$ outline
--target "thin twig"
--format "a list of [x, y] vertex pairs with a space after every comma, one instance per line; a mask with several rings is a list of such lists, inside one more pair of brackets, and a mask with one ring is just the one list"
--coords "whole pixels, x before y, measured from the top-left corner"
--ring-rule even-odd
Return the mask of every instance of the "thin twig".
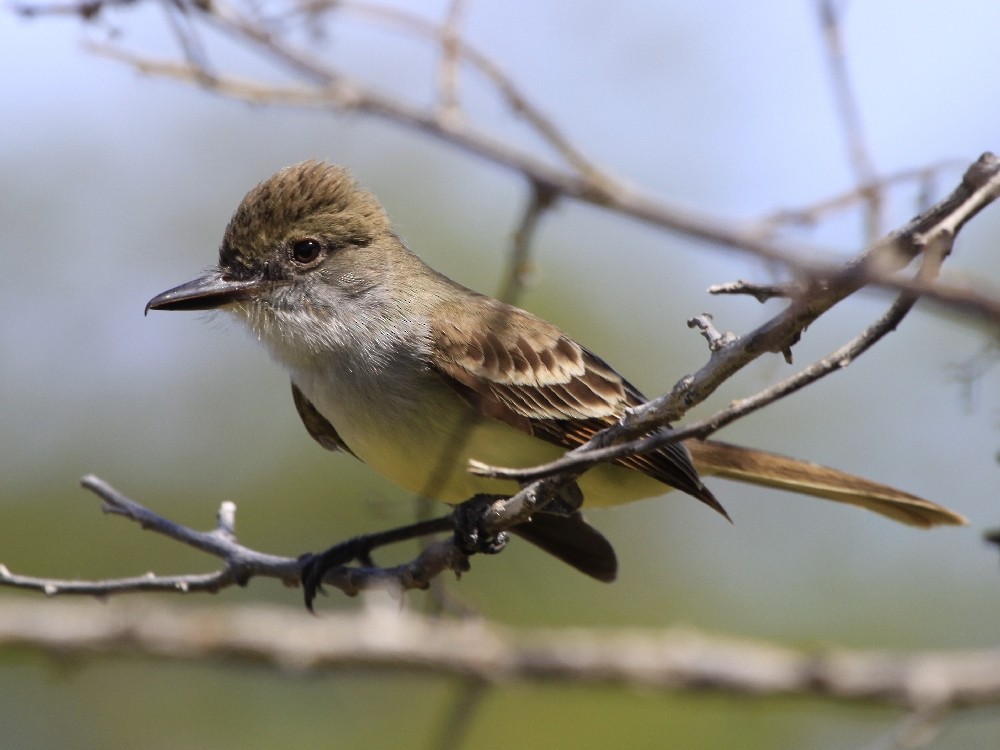
[[714, 326], [712, 314], [704, 313], [688, 320], [687, 324], [689, 328], [697, 328], [708, 343], [710, 352], [715, 352], [729, 345], [734, 344], [737, 340], [736, 334], [730, 332], [720, 333]]
[[836, 101], [847, 143], [850, 160], [858, 183], [865, 186], [860, 191], [867, 203], [866, 222], [866, 236], [869, 243], [874, 242], [883, 232], [883, 196], [877, 180], [877, 172], [863, 133], [860, 113], [847, 69], [847, 64], [841, 32], [840, 15], [836, 6], [838, 0], [818, 0], [818, 11], [821, 23], [828, 67], [830, 71]]
[[[1000, 299], [978, 290], [940, 284], [923, 273], [912, 279], [899, 279], [895, 273], [922, 253], [942, 259], [951, 249], [954, 238], [965, 222], [1000, 194], [1000, 160], [988, 153], [969, 169], [953, 194], [845, 265], [796, 245], [765, 239], [730, 222], [673, 206], [631, 191], [576, 164], [575, 171], [554, 167], [532, 154], [490, 137], [484, 130], [449, 121], [433, 108], [422, 108], [384, 94], [323, 64], [319, 59], [289, 44], [267, 22], [243, 13], [230, 4], [189, 4], [204, 22], [276, 63], [280, 70], [305, 83], [299, 86], [274, 86], [225, 76], [206, 76], [202, 60], [190, 59], [187, 64], [163, 63], [105, 48], [101, 51], [133, 65], [137, 70], [193, 82], [224, 96], [251, 101], [361, 112], [414, 128], [519, 172], [532, 182], [538, 195], [543, 191], [587, 201], [658, 226], [786, 264], [800, 279], [801, 292], [788, 308], [751, 333], [716, 349], [707, 365], [665, 395], [627, 414], [622, 421], [573, 454], [630, 440], [662, 427], [702, 400], [747, 363], [768, 352], [788, 353], [805, 327], [844, 298], [866, 285], [905, 291], [879, 332], [871, 329], [842, 350], [777, 386], [775, 393], [787, 393], [840, 366], [866, 348], [865, 335], [882, 335], [891, 329], [893, 315], [905, 314], [915, 293], [1000, 321]], [[495, 531], [522, 521], [561, 484], [571, 480], [587, 463], [532, 483], [492, 513]], [[404, 579], [402, 588], [426, 584], [423, 574], [433, 568], [430, 577], [457, 564], [442, 547], [441, 554], [413, 561], [418, 570], [354, 569], [343, 590], [354, 592], [357, 580]], [[720, 412], [711, 425], [690, 425], [686, 430], [714, 430], [723, 420], [733, 419], [776, 397], [769, 390], [738, 405], [744, 412]], [[239, 582], [245, 569], [236, 564], [231, 572], [225, 556], [228, 567], [218, 575], [229, 575]], [[476, 66], [476, 57], [465, 45], [455, 45], [462, 56]], [[529, 209], [522, 224], [529, 235], [536, 218]], [[508, 104], [515, 113], [522, 110], [515, 96], [506, 91]], [[572, 166], [573, 162], [556, 139], [550, 141]], [[646, 438], [630, 445], [635, 450], [651, 447]], [[680, 439], [686, 432], [662, 433], [662, 439]], [[219, 578], [203, 585], [217, 585]]]
[[[162, 576], [149, 573], [141, 576], [97, 581], [64, 580], [18, 575], [0, 564], [0, 586], [38, 591], [50, 596], [71, 594], [101, 597], [135, 592], [172, 592], [176, 593], [215, 592], [233, 585], [243, 586], [253, 577], [277, 578], [290, 587], [299, 585], [302, 563], [300, 559], [272, 555], [253, 550], [237, 543], [234, 532], [235, 505], [225, 502], [219, 515], [220, 523], [215, 530], [207, 532], [194, 530], [165, 518], [127, 497], [99, 478], [87, 475], [80, 484], [103, 499], [103, 511], [133, 520], [144, 528], [222, 559], [225, 567], [215, 573], [171, 576]], [[449, 538], [428, 546], [412, 561], [388, 568], [365, 566], [335, 568], [326, 574], [323, 582], [351, 595], [370, 588], [405, 590], [426, 588], [430, 580], [447, 569], [459, 573], [468, 569], [468, 562]]]
[[198, 35], [197, 27], [190, 16], [191, 9], [188, 5], [172, 0], [162, 0], [161, 4], [169, 26], [178, 42], [185, 60], [192, 68], [200, 71], [203, 79], [211, 80], [212, 76], [206, 51]]
[[[476, 130], [444, 124], [436, 115], [339, 78], [322, 88], [267, 86], [255, 81], [218, 76], [202, 86], [221, 95], [252, 102], [362, 112], [425, 132], [515, 171], [567, 197], [598, 205], [659, 227], [766, 260], [780, 262], [804, 277], [826, 278], [843, 272], [842, 264], [830, 253], [800, 242], [794, 243], [766, 239], [722, 219], [683, 209], [605, 182], [597, 182], [564, 172]], [[954, 310], [986, 320], [1000, 321], [1000, 296], [972, 285], [944, 284], [922, 285], [893, 275], [901, 263], [883, 267], [874, 266], [863, 269], [865, 285], [896, 291], [915, 291]], [[95, 52], [132, 65], [137, 71], [199, 83], [198, 74], [187, 65], [152, 61], [106, 47], [90, 47]], [[983, 155], [976, 165], [997, 159], [991, 154]], [[989, 191], [997, 191], [1000, 181], [988, 184]], [[989, 203], [996, 197], [991, 194], [983, 198]], [[995, 162], [987, 166], [995, 174]]]
[[455, 685], [456, 695], [449, 705], [436, 738], [429, 745], [430, 750], [458, 750], [464, 746], [476, 714], [489, 693], [493, 684], [474, 677], [468, 677], [457, 681]]
[[[463, 39], [457, 39], [456, 50], [472, 67], [480, 72], [495, 88], [513, 115], [524, 120], [568, 165], [594, 183], [612, 183], [611, 178], [587, 158], [574, 146], [549, 117], [543, 114], [540, 108], [534, 105], [497, 63]], [[369, 18], [383, 24], [388, 24], [406, 32], [430, 40], [436, 40], [441, 32], [436, 25], [419, 16], [394, 7], [373, 3], [352, 2], [337, 0], [338, 10], [352, 12], [363, 18]]]
[[[856, 358], [897, 326], [918, 299], [909, 293], [900, 296], [885, 315], [849, 343], [783, 381], [767, 388], [750, 397], [733, 401], [728, 406], [709, 417], [689, 424], [683, 428], [662, 431], [645, 437], [604, 447], [581, 447], [552, 462], [525, 469], [491, 466], [475, 461], [469, 470], [478, 475], [522, 481], [538, 480], [568, 471], [578, 471], [600, 463], [653, 451], [665, 445], [690, 438], [705, 438], [722, 428], [791, 394], [835, 371], [846, 367]], [[686, 391], [690, 384], [685, 383], [677, 387]], [[592, 442], [599, 443], [600, 433]], [[740, 346], [737, 341], [732, 346]]]
[[454, 121], [461, 118], [461, 108], [458, 90], [460, 43], [459, 27], [465, 7], [465, 0], [452, 0], [440, 31], [441, 60], [438, 69], [439, 108], [441, 119]]
[[[577, 168], [570, 174], [469, 126], [445, 122], [438, 113], [413, 106], [321, 65], [316, 57], [294, 49], [248, 16], [238, 14], [232, 7], [218, 4], [196, 4], [204, 21], [258, 51], [309, 82], [307, 86], [271, 86], [255, 80], [243, 80], [233, 77], [215, 77], [209, 80], [195, 66], [151, 60], [107, 47], [91, 49], [126, 63], [143, 72], [193, 82], [221, 95], [252, 102], [361, 112], [421, 131], [516, 171], [536, 183], [543, 184], [568, 197], [599, 205], [654, 225], [727, 248], [752, 254], [762, 259], [781, 262], [801, 276], [821, 279], [836, 274], [839, 263], [830, 254], [800, 242], [792, 244], [762, 238], [760, 231], [644, 196], [594, 170], [589, 163], [577, 163], [540, 121], [532, 119], [533, 126]], [[899, 291], [913, 291], [958, 311], [992, 321], [1000, 321], [1000, 300], [992, 291], [965, 284], [915, 286], [912, 281], [896, 279], [889, 270], [867, 268], [868, 285]], [[420, 18], [403, 15], [401, 21], [437, 40], [440, 28]], [[539, 114], [522, 96], [512, 94], [506, 98], [512, 111]], [[48, 6], [20, 4], [14, 9], [25, 15], [42, 15]], [[479, 58], [463, 45], [462, 54], [479, 66]], [[95, 3], [82, 3], [75, 8], [93, 8]], [[340, 9], [349, 4], [338, 2], [329, 7]], [[360, 5], [363, 13], [371, 6]], [[867, 184], [878, 186], [877, 179]]]
[[524, 287], [531, 268], [531, 245], [540, 220], [545, 213], [552, 208], [559, 194], [546, 184], [532, 183], [531, 196], [522, 214], [521, 220], [513, 236], [511, 248], [508, 258], [506, 272], [497, 293], [497, 298], [510, 304], [516, 304]]
[[814, 289], [805, 300], [798, 301], [753, 332], [714, 350], [708, 363], [699, 372], [682, 380], [671, 392], [631, 411], [616, 425], [601, 432], [584, 445], [547, 464], [526, 469], [494, 466], [471, 461], [470, 471], [479, 475], [523, 481], [547, 480], [559, 473], [580, 471], [596, 463], [648, 451], [690, 437], [703, 437], [740, 418], [845, 366], [896, 327], [918, 298], [913, 292], [903, 292], [885, 316], [845, 346], [789, 378], [749, 398], [737, 401], [710, 417], [677, 430], [666, 430], [637, 439], [628, 439], [663, 428], [704, 399], [735, 372], [766, 351], [787, 351], [801, 331], [814, 319], [858, 288], [855, 277], [858, 267], [880, 262], [896, 266], [923, 248], [925, 261], [914, 281], [921, 286], [930, 286], [942, 260], [948, 255], [961, 226], [1000, 195], [1000, 160], [990, 155], [973, 165], [952, 194], [866, 253], [847, 264], [829, 284]]
[[[478, 472], [498, 476], [539, 477], [508, 500], [494, 504], [485, 520], [491, 531], [502, 531], [526, 520], [578, 474], [595, 462], [655, 448], [667, 441], [706, 434], [845, 365], [891, 329], [913, 304], [913, 295], [904, 295], [884, 319], [839, 351], [776, 386], [682, 430], [662, 432], [630, 442], [624, 441], [660, 428], [705, 397], [730, 375], [765, 351], [785, 351], [805, 325], [865, 282], [855, 270], [874, 257], [885, 265], [897, 264], [921, 251], [937, 265], [946, 257], [961, 226], [998, 195], [1000, 188], [1000, 161], [989, 155], [972, 166], [953, 194], [872, 250], [851, 263], [829, 287], [818, 288], [806, 303], [799, 301], [754, 332], [714, 351], [707, 365], [677, 386], [672, 392], [630, 412], [624, 419], [560, 461], [536, 471], [478, 466]], [[43, 591], [50, 594], [78, 593], [102, 596], [129, 591], [215, 591], [258, 575], [276, 577], [290, 584], [298, 580], [300, 561], [258, 553], [235, 543], [229, 523], [223, 531], [197, 532], [165, 520], [94, 478], [87, 478], [84, 485], [105, 499], [106, 509], [225, 560], [223, 571], [197, 576], [150, 576], [98, 582], [59, 581], [15, 575], [5, 570], [0, 571], [0, 584]], [[429, 581], [444, 570], [462, 571], [468, 563], [450, 540], [430, 545], [412, 561], [392, 568], [362, 567], [335, 568], [324, 581], [349, 594], [374, 586], [391, 586], [402, 590], [427, 587]], [[922, 272], [916, 281], [928, 285], [930, 273]], [[894, 254], [886, 261], [884, 257], [891, 250]]]
[[749, 295], [753, 296], [762, 303], [775, 298], [794, 298], [799, 296], [805, 291], [801, 284], [763, 284], [741, 280], [712, 285], [707, 289], [708, 294], [719, 295]]
[[46, 16], [75, 15], [87, 21], [91, 20], [104, 9], [131, 5], [135, 4], [135, 0], [80, 0], [76, 2], [71, 0], [67, 2], [54, 2], [42, 4], [23, 2], [25, 3], [13, 3], [9, 6], [13, 12], [27, 18]]
[[872, 182], [862, 183], [850, 190], [798, 208], [780, 209], [753, 221], [748, 231], [755, 231], [765, 236], [773, 233], [783, 226], [792, 225], [812, 226], [818, 223], [832, 214], [849, 208], [861, 201], [867, 200], [867, 196], [874, 191], [883, 193], [890, 188], [902, 184], [914, 182], [919, 186], [918, 210], [924, 210], [933, 202], [927, 198], [932, 194], [932, 186], [936, 177], [948, 170], [957, 170], [964, 167], [964, 163], [954, 158], [916, 168], [907, 169], [880, 177]]

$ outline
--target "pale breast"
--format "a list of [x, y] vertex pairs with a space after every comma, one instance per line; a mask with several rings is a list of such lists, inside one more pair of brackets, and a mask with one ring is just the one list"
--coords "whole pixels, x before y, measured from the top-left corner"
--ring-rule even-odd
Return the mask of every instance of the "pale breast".
[[[449, 387], [429, 371], [414, 377], [411, 369], [405, 378], [398, 372], [390, 382], [380, 385], [337, 366], [333, 371], [293, 371], [293, 381], [319, 412], [333, 425], [341, 439], [360, 460], [396, 484], [416, 494], [452, 504], [461, 502], [479, 493], [514, 494], [518, 486], [510, 481], [477, 477], [467, 471], [469, 458], [500, 466], [527, 467], [551, 461], [564, 453], [560, 448], [499, 421], [480, 417]], [[668, 487], [636, 471], [604, 465], [589, 472], [580, 479], [587, 507], [614, 505], [668, 492]]]

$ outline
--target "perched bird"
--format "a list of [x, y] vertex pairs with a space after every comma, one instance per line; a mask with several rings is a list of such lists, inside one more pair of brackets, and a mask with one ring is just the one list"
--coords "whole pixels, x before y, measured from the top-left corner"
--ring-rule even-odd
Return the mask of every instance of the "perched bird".
[[[617, 421], [626, 408], [644, 403], [643, 395], [612, 367], [551, 324], [527, 312], [468, 289], [429, 267], [401, 243], [376, 197], [358, 186], [346, 169], [314, 160], [281, 170], [249, 192], [226, 227], [215, 269], [151, 299], [146, 311], [224, 309], [237, 316], [290, 374], [294, 403], [309, 433], [325, 448], [348, 453], [407, 490], [454, 505], [481, 493], [513, 495], [512, 482], [475, 476], [466, 470], [469, 458], [504, 466], [530, 466], [550, 461]], [[916, 527], [965, 523], [961, 516], [932, 502], [843, 472], [775, 454], [713, 441], [690, 440], [593, 468], [578, 479], [584, 507], [617, 505], [679, 489], [726, 515], [699, 475], [715, 475], [857, 505]], [[612, 581], [618, 568], [612, 546], [575, 511], [580, 493], [573, 487], [561, 514], [540, 513], [513, 531], [595, 578]]]

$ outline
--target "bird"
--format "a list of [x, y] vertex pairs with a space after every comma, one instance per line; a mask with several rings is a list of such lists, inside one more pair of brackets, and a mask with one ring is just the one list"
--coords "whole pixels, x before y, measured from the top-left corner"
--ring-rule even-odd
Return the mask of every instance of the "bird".
[[[214, 268], [149, 300], [148, 310], [224, 310], [240, 320], [290, 376], [293, 402], [307, 431], [323, 448], [351, 455], [405, 490], [455, 506], [476, 497], [510, 496], [518, 489], [514, 482], [472, 474], [467, 467], [471, 459], [502, 466], [534, 466], [554, 459], [617, 422], [627, 410], [647, 402], [642, 393], [610, 365], [549, 321], [466, 287], [430, 267], [400, 240], [378, 198], [359, 185], [347, 168], [314, 159], [282, 169], [250, 190], [227, 224]], [[678, 490], [729, 517], [702, 477], [715, 476], [855, 505], [915, 527], [966, 524], [959, 513], [906, 492], [807, 461], [714, 440], [690, 439], [593, 467], [565, 489], [551, 512], [539, 512], [512, 531], [598, 581], [613, 581], [619, 568], [613, 546], [583, 515], [583, 510], [622, 504]]]

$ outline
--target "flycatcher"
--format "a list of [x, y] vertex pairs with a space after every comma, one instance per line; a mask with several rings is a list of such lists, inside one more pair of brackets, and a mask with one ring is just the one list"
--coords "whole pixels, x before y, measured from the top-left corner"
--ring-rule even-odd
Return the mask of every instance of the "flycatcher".
[[[470, 290], [429, 267], [400, 242], [376, 196], [358, 186], [345, 168], [311, 160], [280, 171], [249, 192], [227, 225], [215, 269], [151, 299], [146, 310], [226, 310], [234, 314], [290, 373], [294, 403], [309, 433], [326, 449], [347, 452], [407, 490], [454, 505], [481, 493], [513, 495], [512, 482], [475, 476], [466, 469], [469, 458], [504, 466], [529, 466], [550, 461], [618, 420], [626, 408], [645, 402], [641, 393], [605, 362], [551, 324], [527, 312]], [[816, 464], [715, 441], [690, 440], [593, 468], [577, 480], [586, 508], [621, 504], [679, 489], [726, 515], [699, 475], [715, 475], [861, 506], [904, 523], [925, 527], [966, 522], [960, 515], [924, 499]], [[612, 547], [572, 507], [580, 503], [575, 487], [563, 515], [540, 514], [513, 531], [595, 578], [612, 581], [618, 568]]]

